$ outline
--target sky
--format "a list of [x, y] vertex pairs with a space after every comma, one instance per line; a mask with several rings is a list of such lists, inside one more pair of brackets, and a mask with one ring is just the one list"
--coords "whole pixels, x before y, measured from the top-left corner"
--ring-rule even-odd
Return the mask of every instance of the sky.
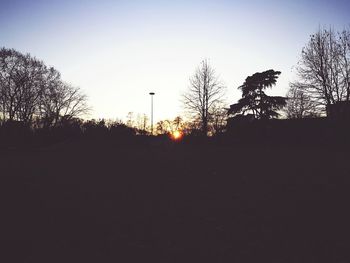
[[126, 119], [128, 112], [150, 115], [150, 92], [155, 92], [154, 101], [154, 120], [169, 119], [184, 114], [181, 96], [189, 87], [189, 79], [204, 58], [208, 60], [227, 89], [225, 98], [227, 105], [237, 102], [241, 95], [237, 87], [243, 83], [246, 77], [255, 73], [270, 69], [282, 71], [276, 86], [268, 94], [285, 96], [290, 82], [296, 78], [295, 69], [302, 50], [312, 34], [320, 27], [331, 27], [340, 30], [350, 25], [349, 13], [350, 9], [350, 1], [346, 0], [327, 1], [323, 0], [247, 0], [243, 1], [233, 0], [200, 1], [182, 0], [173, 1], [107, 0], [0, 0], [0, 47], [13, 48], [24, 53], [29, 53], [61, 72], [63, 80], [82, 89], [88, 96], [88, 103], [93, 108], [88, 118]]

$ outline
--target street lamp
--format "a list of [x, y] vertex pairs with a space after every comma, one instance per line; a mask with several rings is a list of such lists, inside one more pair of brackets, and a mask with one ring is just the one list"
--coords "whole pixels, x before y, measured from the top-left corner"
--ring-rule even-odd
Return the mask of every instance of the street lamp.
[[153, 97], [155, 94], [154, 92], [150, 92], [149, 95], [151, 95], [151, 133], [153, 136]]

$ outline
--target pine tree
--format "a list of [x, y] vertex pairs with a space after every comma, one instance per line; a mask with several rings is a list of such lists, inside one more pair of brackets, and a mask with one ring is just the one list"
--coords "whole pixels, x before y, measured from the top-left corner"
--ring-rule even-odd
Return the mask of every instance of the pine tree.
[[286, 105], [286, 98], [278, 96], [270, 96], [266, 95], [265, 90], [266, 88], [270, 88], [276, 84], [278, 76], [282, 73], [281, 72], [272, 70], [268, 70], [260, 73], [256, 73], [251, 76], [247, 77], [243, 85], [238, 88], [242, 90], [242, 98], [235, 104], [230, 105], [229, 114], [241, 114], [252, 113], [256, 119], [268, 119], [278, 117], [279, 115], [277, 111]]

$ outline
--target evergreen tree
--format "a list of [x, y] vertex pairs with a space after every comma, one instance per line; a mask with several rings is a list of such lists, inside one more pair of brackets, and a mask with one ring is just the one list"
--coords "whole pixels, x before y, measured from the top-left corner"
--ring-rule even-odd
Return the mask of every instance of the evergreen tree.
[[286, 98], [278, 96], [270, 96], [266, 95], [265, 90], [266, 88], [270, 88], [276, 84], [277, 79], [281, 72], [272, 70], [268, 70], [260, 73], [256, 73], [251, 76], [247, 77], [243, 85], [238, 88], [242, 90], [242, 98], [235, 104], [230, 105], [229, 114], [244, 114], [249, 113], [253, 114], [256, 119], [268, 119], [278, 117], [277, 111], [286, 105]]

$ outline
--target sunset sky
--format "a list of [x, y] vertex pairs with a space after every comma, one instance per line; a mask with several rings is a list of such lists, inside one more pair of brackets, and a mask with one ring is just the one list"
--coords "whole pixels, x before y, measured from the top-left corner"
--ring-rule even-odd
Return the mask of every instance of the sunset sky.
[[271, 94], [285, 95], [289, 83], [295, 76], [293, 68], [297, 64], [302, 48], [308, 41], [310, 34], [314, 33], [320, 26], [333, 27], [340, 30], [350, 25], [350, 0], [336, 0], [330, 1], [320, 0], [306, 1], [302, 0], [284, 1], [280, 0], [214, 1], [193, 1], [189, 0], [167, 1], [119, 1], [29, 0], [0, 0], [0, 46], [16, 49], [24, 53], [28, 52], [59, 70], [64, 80], [83, 89], [89, 98], [89, 103], [93, 109], [89, 118], [118, 118], [125, 119], [128, 112], [150, 114], [150, 91], [155, 92], [154, 102], [155, 121], [184, 114], [180, 98], [189, 85], [189, 78], [203, 59], [208, 59], [227, 88], [227, 104], [234, 103], [240, 98], [240, 93], [237, 89], [248, 75], [271, 68], [282, 72], [276, 87]]

